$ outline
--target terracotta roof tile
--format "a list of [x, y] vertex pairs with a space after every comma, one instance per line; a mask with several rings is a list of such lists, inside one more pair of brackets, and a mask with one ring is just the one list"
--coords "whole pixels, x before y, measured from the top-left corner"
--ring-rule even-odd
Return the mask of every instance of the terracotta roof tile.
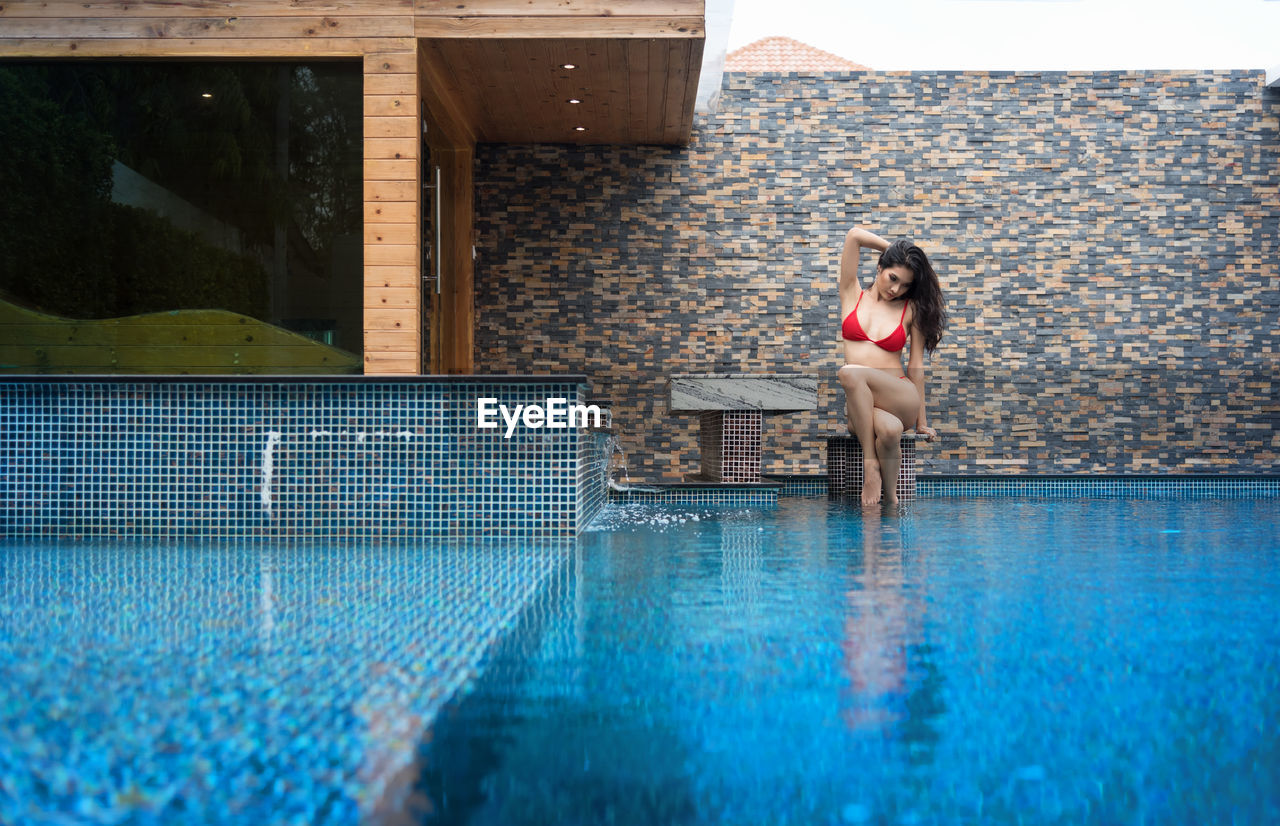
[[758, 40], [729, 53], [726, 58], [724, 72], [823, 72], [868, 70], [869, 67], [856, 63], [790, 38], [777, 36]]

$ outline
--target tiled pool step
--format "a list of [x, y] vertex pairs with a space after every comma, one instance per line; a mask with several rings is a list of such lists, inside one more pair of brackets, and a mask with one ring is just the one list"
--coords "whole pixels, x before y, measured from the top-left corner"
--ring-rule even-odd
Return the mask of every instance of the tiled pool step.
[[778, 497], [785, 486], [777, 482], [767, 480], [759, 483], [732, 483], [693, 481], [674, 483], [620, 485], [610, 490], [609, 499], [610, 503], [661, 502], [675, 504], [700, 504], [769, 507], [776, 505]]
[[[920, 498], [955, 496], [996, 495], [1167, 497], [1190, 496], [1253, 497], [1280, 495], [1280, 476], [1192, 476], [1102, 476], [1048, 475], [1015, 477], [983, 476], [916, 475], [916, 495]], [[712, 504], [770, 506], [776, 504], [778, 497], [816, 497], [842, 494], [832, 493], [827, 474], [766, 474], [760, 485], [711, 483], [636, 484], [629, 491], [610, 491], [609, 502], [669, 502], [675, 504]]]
[[1089, 476], [1080, 475], [984, 476], [921, 475], [917, 477], [918, 497], [982, 495], [1097, 496], [1173, 497], [1186, 496], [1256, 497], [1280, 495], [1280, 476], [1167, 474], [1163, 475]]

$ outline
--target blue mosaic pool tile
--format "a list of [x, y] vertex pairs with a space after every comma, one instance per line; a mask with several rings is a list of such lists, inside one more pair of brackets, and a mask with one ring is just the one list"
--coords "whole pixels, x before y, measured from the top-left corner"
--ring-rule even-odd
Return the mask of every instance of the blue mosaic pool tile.
[[376, 819], [406, 793], [401, 782], [442, 705], [483, 671], [486, 651], [512, 627], [534, 595], [556, 592], [570, 575], [574, 541], [409, 543], [243, 543], [175, 544], [22, 542], [0, 541], [0, 759], [0, 823], [283, 823], [346, 824]]
[[41, 525], [55, 523], [60, 519], [69, 467], [72, 461], [65, 418], [53, 407], [45, 402], [50, 392], [44, 386], [0, 384], [0, 524], [11, 525], [14, 532], [33, 532]]
[[824, 474], [817, 475], [765, 475], [764, 481], [781, 484], [778, 496], [789, 497], [813, 497], [826, 496], [828, 492], [828, 477]]
[[1262, 476], [1239, 477], [1170, 475], [1157, 477], [1137, 476], [1099, 476], [961, 477], [921, 476], [917, 478], [918, 496], [940, 497], [986, 495], [1023, 495], [1081, 497], [1109, 497], [1172, 498], [1187, 497], [1251, 498], [1280, 495], [1280, 477]]
[[516, 428], [512, 434], [477, 427], [476, 400], [489, 396], [510, 407], [561, 398], [575, 404], [586, 390], [578, 382], [391, 382], [372, 379], [337, 382], [85, 380], [0, 382], [0, 495], [0, 536], [294, 537], [341, 536], [378, 538], [512, 535], [551, 538], [577, 534], [583, 454], [578, 428]]
[[611, 433], [601, 430], [589, 430], [580, 437], [579, 444], [578, 477], [578, 525], [583, 526], [590, 524], [605, 504], [608, 496], [608, 479], [609, 463], [612, 453]]

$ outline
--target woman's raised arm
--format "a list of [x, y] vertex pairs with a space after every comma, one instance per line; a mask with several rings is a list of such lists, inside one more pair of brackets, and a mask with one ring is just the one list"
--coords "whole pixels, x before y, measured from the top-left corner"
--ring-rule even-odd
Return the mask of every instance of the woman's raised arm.
[[889, 243], [879, 236], [855, 226], [847, 232], [840, 262], [839, 290], [843, 304], [855, 300], [861, 291], [858, 272], [860, 260], [860, 247], [866, 247], [882, 252], [888, 248]]

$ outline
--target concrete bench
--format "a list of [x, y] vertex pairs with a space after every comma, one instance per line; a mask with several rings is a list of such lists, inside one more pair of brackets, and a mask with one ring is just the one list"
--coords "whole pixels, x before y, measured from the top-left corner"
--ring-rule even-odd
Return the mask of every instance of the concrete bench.
[[731, 483], [761, 483], [761, 467], [763, 416], [817, 409], [817, 377], [798, 374], [676, 374], [668, 379], [668, 408], [672, 413], [697, 413], [700, 420], [699, 446], [702, 472], [689, 478], [696, 480]]
[[[847, 435], [838, 435], [827, 438], [827, 474], [829, 495], [860, 497], [863, 483], [863, 453], [861, 443], [854, 437]], [[914, 498], [916, 494], [916, 471], [917, 467], [916, 442], [925, 440], [924, 435], [913, 432], [904, 432], [900, 440], [901, 456], [901, 468], [896, 487], [898, 498], [902, 501]]]

